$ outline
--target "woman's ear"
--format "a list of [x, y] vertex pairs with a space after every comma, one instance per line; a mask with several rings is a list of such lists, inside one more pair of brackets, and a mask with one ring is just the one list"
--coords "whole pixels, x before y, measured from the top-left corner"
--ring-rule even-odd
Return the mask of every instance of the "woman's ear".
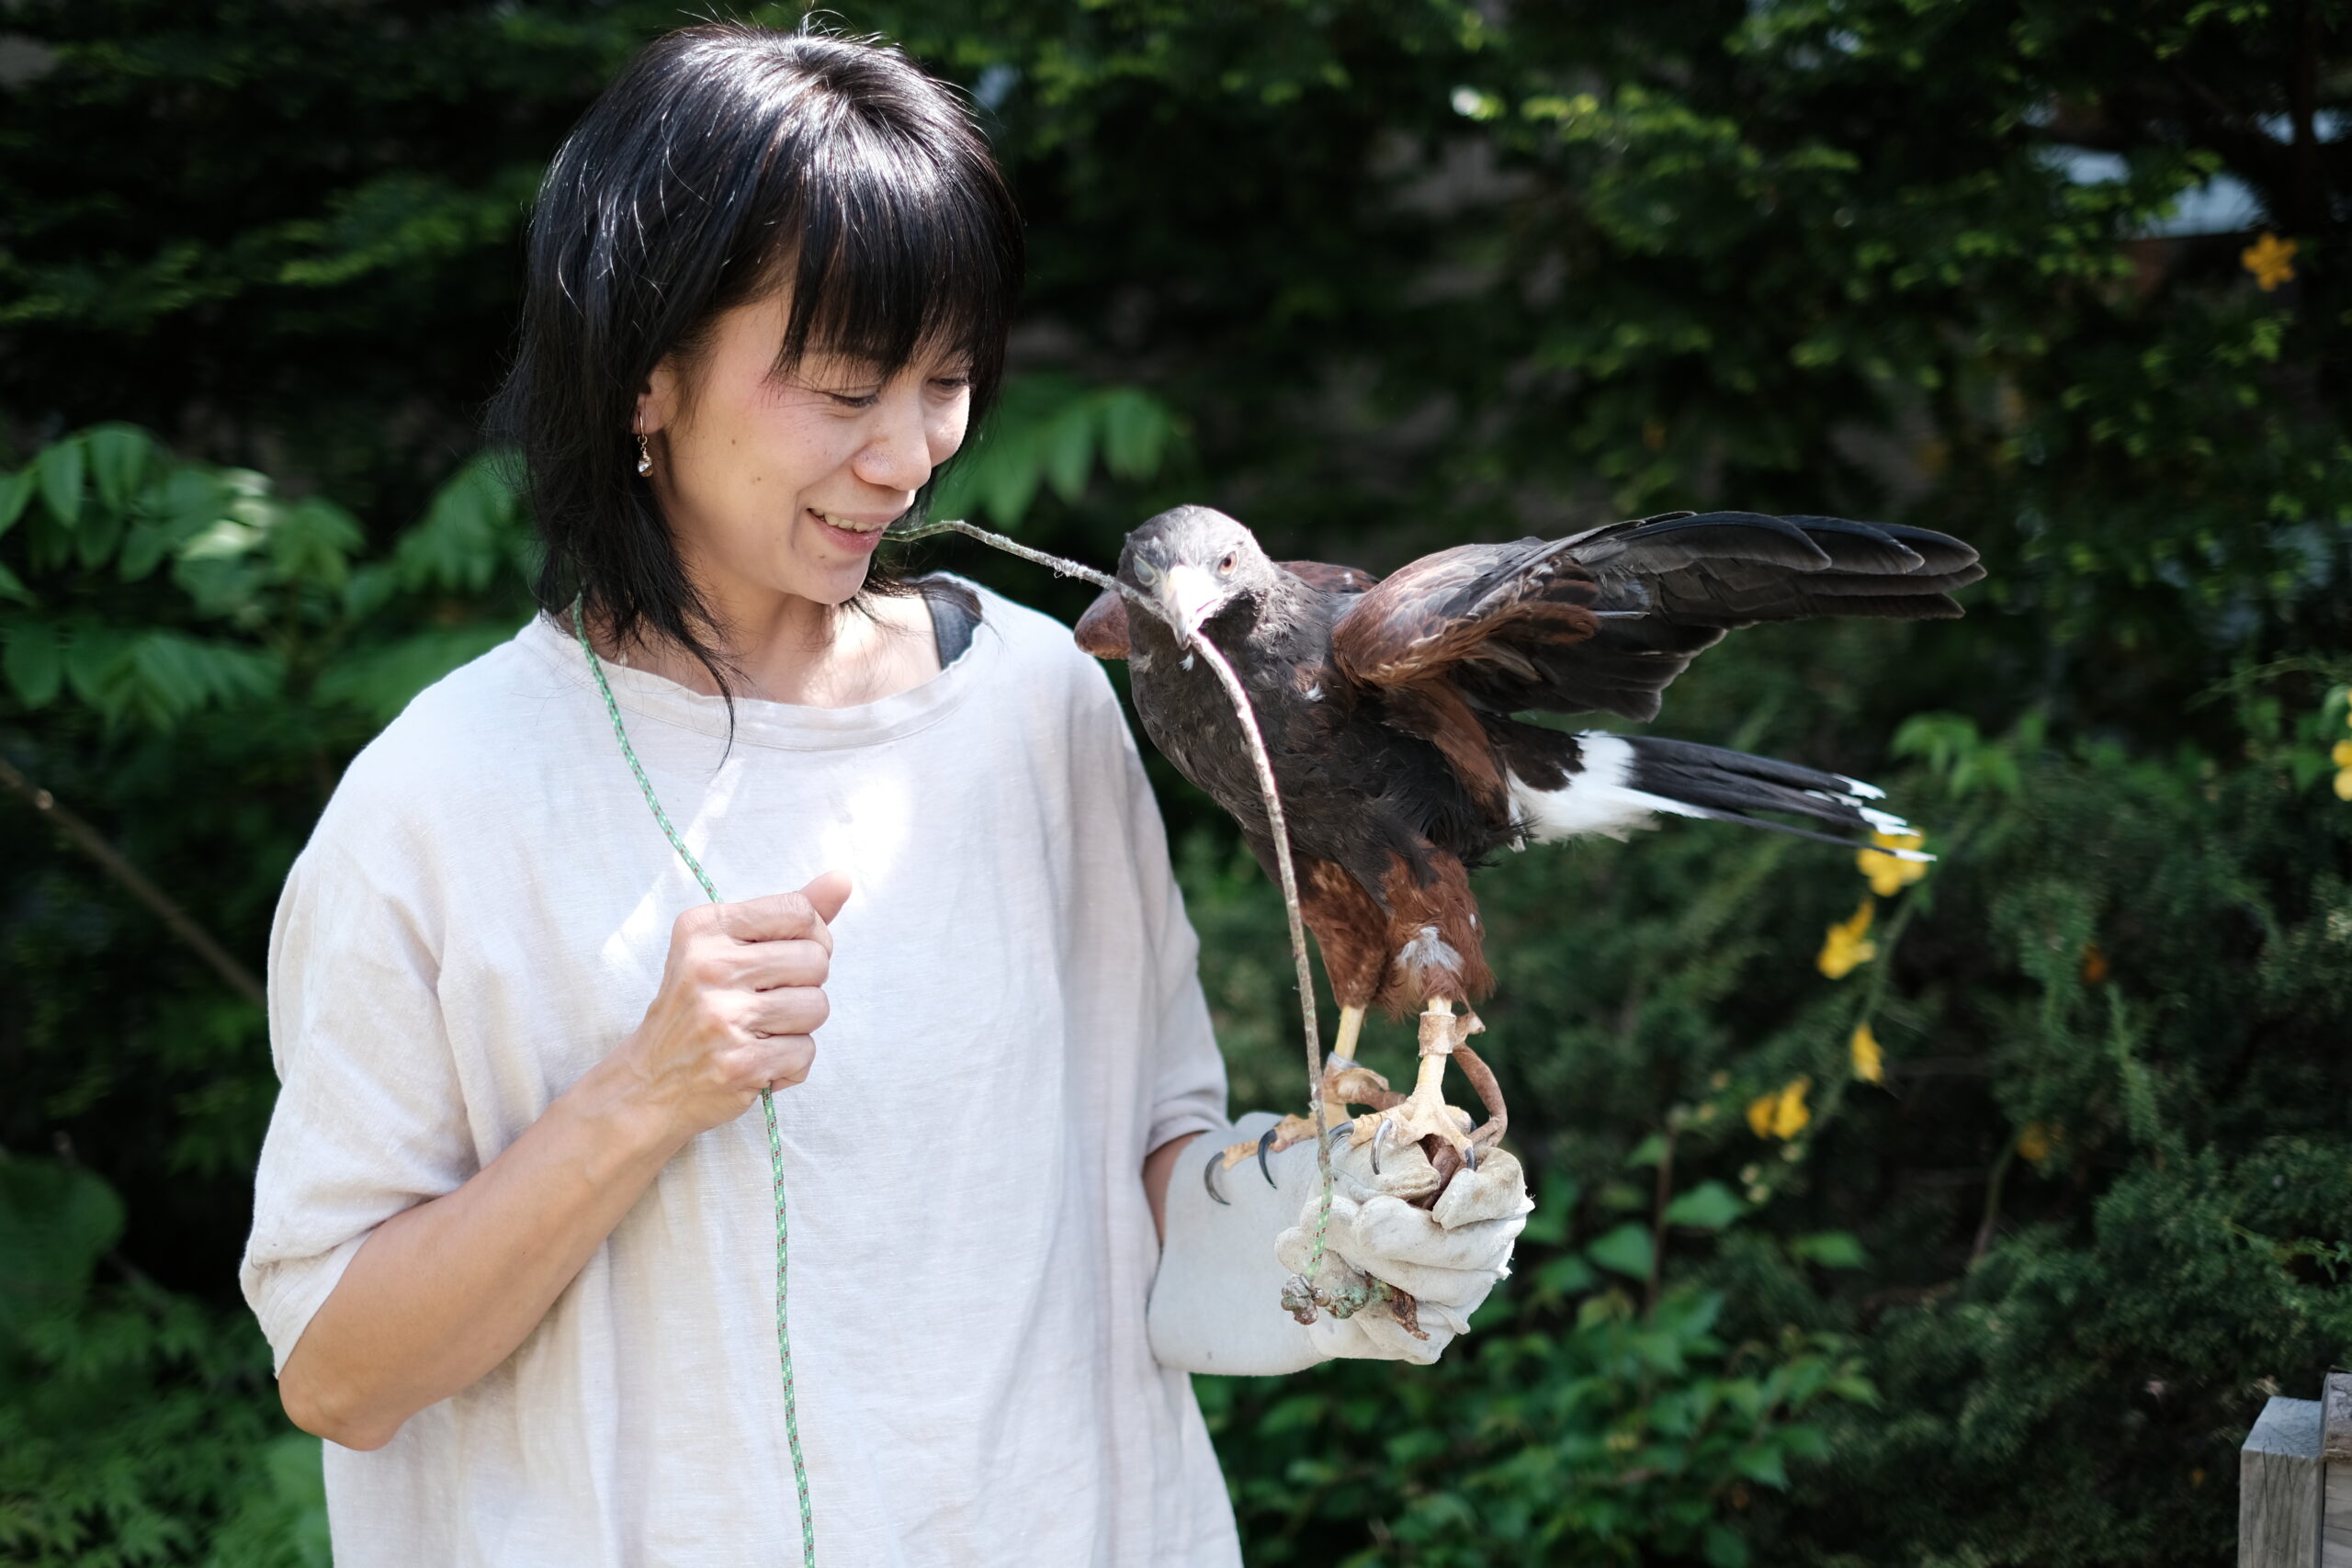
[[666, 357], [650, 375], [641, 387], [635, 404], [633, 430], [635, 434], [650, 436], [663, 431], [677, 418], [679, 389], [677, 372]]

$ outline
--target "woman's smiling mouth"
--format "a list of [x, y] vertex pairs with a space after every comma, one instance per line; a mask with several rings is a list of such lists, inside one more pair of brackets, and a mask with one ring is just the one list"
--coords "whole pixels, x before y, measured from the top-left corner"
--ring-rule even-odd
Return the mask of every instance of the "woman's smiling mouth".
[[823, 513], [812, 508], [806, 508], [807, 514], [814, 520], [827, 538], [842, 548], [861, 553], [869, 552], [876, 547], [890, 519], [869, 519]]

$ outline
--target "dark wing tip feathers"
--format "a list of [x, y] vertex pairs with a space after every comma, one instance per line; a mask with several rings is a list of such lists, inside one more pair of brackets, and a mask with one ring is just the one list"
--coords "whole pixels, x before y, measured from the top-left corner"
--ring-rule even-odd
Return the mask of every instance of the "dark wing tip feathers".
[[1804, 514], [1778, 517], [1743, 511], [1675, 515], [1616, 526], [1578, 536], [1577, 555], [1590, 566], [1656, 576], [1711, 561], [1756, 563], [1795, 569], [1806, 591], [1838, 596], [1842, 614], [1939, 615], [1958, 611], [1898, 611], [1861, 607], [1865, 599], [1876, 603], [1909, 596], [1931, 597], [1976, 581], [1984, 574], [1974, 549], [1957, 538], [1924, 528]]

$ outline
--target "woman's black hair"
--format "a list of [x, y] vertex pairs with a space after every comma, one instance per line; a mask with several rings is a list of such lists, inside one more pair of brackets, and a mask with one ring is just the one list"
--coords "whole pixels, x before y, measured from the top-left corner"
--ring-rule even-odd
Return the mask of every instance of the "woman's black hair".
[[[785, 377], [812, 350], [869, 361], [885, 378], [941, 348], [969, 356], [972, 428], [977, 429], [1001, 385], [1005, 341], [1024, 265], [1020, 220], [986, 143], [955, 93], [882, 43], [722, 22], [673, 31], [646, 47], [586, 112], [547, 170], [530, 226], [524, 309], [515, 361], [491, 412], [492, 434], [521, 457], [523, 486], [546, 548], [535, 594], [543, 608], [564, 618], [576, 594], [594, 622], [624, 646], [657, 633], [695, 656], [727, 694], [729, 685], [711, 613], [693, 586], [649, 483], [636, 472], [635, 400], [654, 368], [672, 355], [691, 368], [722, 312], [790, 287], [791, 306], [775, 371]], [[895, 584], [877, 570], [867, 590], [889, 592]]]

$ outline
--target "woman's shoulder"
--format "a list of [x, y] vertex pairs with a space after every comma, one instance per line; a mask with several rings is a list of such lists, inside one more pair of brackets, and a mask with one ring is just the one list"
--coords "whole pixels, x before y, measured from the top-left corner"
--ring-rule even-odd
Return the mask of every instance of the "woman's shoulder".
[[537, 621], [425, 687], [350, 761], [338, 782], [312, 838], [408, 839], [441, 821], [471, 819], [475, 803], [501, 791], [517, 769], [530, 769], [534, 751], [560, 740], [546, 722], [551, 712], [565, 712], [569, 685], [561, 668], [533, 645], [554, 633]]

